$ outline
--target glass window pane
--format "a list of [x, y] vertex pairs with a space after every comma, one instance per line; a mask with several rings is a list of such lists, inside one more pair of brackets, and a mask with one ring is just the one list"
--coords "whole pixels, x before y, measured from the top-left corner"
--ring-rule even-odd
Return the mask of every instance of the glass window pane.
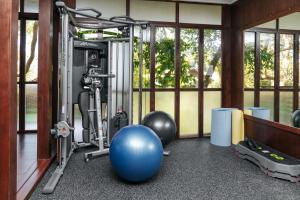
[[180, 44], [181, 62], [180, 83], [180, 87], [185, 88], [197, 88], [198, 86], [198, 59], [199, 61], [198, 52], [198, 30], [196, 29], [181, 29], [180, 36]]
[[211, 129], [211, 115], [212, 109], [221, 107], [221, 92], [217, 91], [205, 91], [204, 94], [204, 101], [203, 110], [204, 108], [203, 117], [203, 129], [204, 135], [210, 135]]
[[275, 35], [273, 34], [262, 33], [261, 35], [260, 33], [260, 58], [261, 62], [260, 79], [261, 77], [260, 83], [260, 87], [263, 88], [270, 88], [274, 87], [274, 45]]
[[[142, 95], [142, 118], [147, 114], [150, 112], [150, 92], [143, 92]], [[133, 122], [134, 124], [138, 124], [138, 101], [139, 95], [138, 97], [138, 92], [134, 92], [133, 95]]]
[[252, 91], [244, 91], [244, 108], [251, 107], [255, 106], [254, 105], [254, 92]]
[[222, 64], [221, 57], [222, 48], [221, 43], [221, 31], [219, 30], [206, 30], [208, 29], [204, 30], [204, 88], [221, 88], [221, 76], [222, 72], [221, 68]]
[[245, 32], [244, 52], [244, 88], [254, 88], [254, 80], [255, 62], [255, 33], [253, 32]]
[[24, 0], [24, 12], [31, 13], [38, 13], [39, 11], [39, 0]]
[[38, 73], [38, 21], [28, 21], [30, 20], [26, 21], [26, 62], [25, 67], [26, 81], [37, 81]]
[[174, 111], [175, 103], [175, 93], [173, 92], [155, 92], [155, 110], [158, 111], [163, 111], [169, 114], [175, 119], [175, 109]]
[[280, 123], [286, 124], [287, 125], [291, 125], [291, 115], [293, 111], [293, 92], [280, 92], [280, 111], [279, 109], [280, 117]]
[[160, 88], [174, 88], [175, 86], [175, 62], [174, 64], [175, 58], [175, 30], [176, 29], [172, 28], [161, 27], [156, 29], [156, 40], [155, 45], [156, 51], [155, 60], [156, 58], [155, 69], [155, 87]]
[[260, 107], [264, 107], [270, 109], [271, 120], [275, 119], [274, 118], [274, 92], [266, 91], [262, 92], [260, 92]]
[[26, 84], [25, 87], [25, 129], [28, 130], [36, 130], [37, 128], [37, 84]]
[[279, 20], [279, 28], [281, 29], [296, 30], [300, 30], [300, 26], [299, 22], [300, 14], [299, 12], [294, 12], [296, 13], [293, 13], [289, 15], [279, 18], [280, 22]]
[[293, 41], [294, 39], [293, 35], [281, 34], [280, 37], [280, 85], [281, 87], [285, 87], [292, 88], [293, 86], [293, 56], [294, 50], [293, 52], [294, 45]]
[[276, 20], [272, 20], [274, 21], [270, 21], [266, 23], [262, 24], [259, 25], [254, 28], [261, 28], [272, 29], [276, 29]]
[[[142, 85], [143, 83], [143, 88], [150, 88], [150, 29], [146, 29], [148, 30], [143, 30], [143, 50], [142, 54], [143, 60], [143, 71], [142, 76], [143, 80]], [[140, 29], [135, 29], [134, 49], [134, 75], [133, 84], [134, 88], [138, 88], [139, 84], [139, 48], [140, 40], [139, 42], [140, 33]]]
[[198, 134], [198, 92], [181, 92], [180, 95], [180, 136], [197, 136]]

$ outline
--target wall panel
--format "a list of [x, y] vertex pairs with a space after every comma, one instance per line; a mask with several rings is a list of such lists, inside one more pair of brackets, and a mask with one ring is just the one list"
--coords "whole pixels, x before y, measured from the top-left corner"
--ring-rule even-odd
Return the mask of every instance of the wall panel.
[[222, 8], [221, 6], [209, 5], [186, 4], [182, 3], [183, 4], [179, 4], [179, 22], [182, 23], [189, 23], [202, 24], [221, 25], [222, 23]]
[[135, 19], [141, 20], [156, 21], [175, 22], [175, 3], [169, 2], [148, 1], [135, 0], [131, 0], [130, 3], [130, 16]]

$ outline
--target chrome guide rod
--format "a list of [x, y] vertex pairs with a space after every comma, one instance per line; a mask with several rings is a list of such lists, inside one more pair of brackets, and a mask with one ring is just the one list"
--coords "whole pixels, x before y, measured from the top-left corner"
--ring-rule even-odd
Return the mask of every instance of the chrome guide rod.
[[133, 48], [134, 34], [134, 27], [132, 24], [130, 27], [130, 34], [129, 51], [129, 85], [129, 111], [128, 116], [129, 124], [132, 124], [133, 122], [133, 104], [132, 106], [133, 98], [133, 66], [134, 68], [133, 59], [133, 52], [134, 46]]
[[139, 43], [139, 71], [139, 79], [138, 100], [138, 123], [141, 124], [142, 118], [142, 108], [143, 110], [142, 101], [142, 97], [143, 79], [143, 30], [144, 29], [140, 28], [140, 33], [139, 31], [140, 36]]

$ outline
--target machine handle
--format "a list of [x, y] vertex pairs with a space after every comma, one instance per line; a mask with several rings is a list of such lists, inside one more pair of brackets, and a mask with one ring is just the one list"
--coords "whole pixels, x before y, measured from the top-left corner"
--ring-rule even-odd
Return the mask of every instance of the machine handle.
[[115, 74], [100, 74], [96, 75], [88, 75], [88, 77], [95, 78], [115, 78]]
[[89, 8], [80, 8], [82, 9], [77, 9], [75, 10], [80, 12], [85, 11], [90, 11], [96, 13], [96, 18], [100, 18], [98, 17], [102, 16], [102, 13], [96, 10], [97, 9]]

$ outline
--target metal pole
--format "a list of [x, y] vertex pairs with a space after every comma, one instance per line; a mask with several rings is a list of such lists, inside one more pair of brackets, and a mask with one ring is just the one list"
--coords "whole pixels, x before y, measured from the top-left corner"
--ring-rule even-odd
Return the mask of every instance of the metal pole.
[[115, 112], [117, 112], [113, 114], [116, 114], [118, 111], [118, 100], [119, 88], [118, 86], [119, 82], [118, 78], [119, 80], [119, 44], [118, 42], [114, 43], [116, 44], [116, 105], [115, 110], [116, 108]]
[[124, 109], [124, 94], [125, 90], [124, 92], [125, 77], [125, 43], [123, 40], [122, 45], [122, 112]]
[[[109, 145], [110, 141], [111, 128], [110, 125], [111, 124], [112, 106], [112, 79], [110, 78], [108, 78], [108, 91], [107, 112], [107, 140]], [[111, 74], [111, 59], [112, 51], [111, 53], [112, 48], [111, 47], [112, 44], [109, 40], [108, 45], [108, 61], [107, 59], [108, 65], [108, 74]]]
[[[68, 124], [72, 127], [74, 127], [73, 120], [74, 112], [73, 114], [73, 109], [72, 90], [72, 79], [73, 73], [72, 75], [73, 61], [73, 49], [74, 39], [71, 35], [71, 37], [69, 37], [68, 56], [68, 64], [67, 73], [68, 78], [67, 85], [68, 96], [67, 105], [68, 109], [67, 110]], [[71, 130], [71, 132], [68, 138], [66, 138], [68, 144], [67, 147], [67, 155], [68, 157], [70, 153], [73, 149], [73, 144], [72, 146], [74, 135], [74, 130]]]
[[140, 28], [140, 32], [139, 49], [139, 88], [138, 93], [139, 91], [138, 108], [138, 123], [141, 124], [142, 118], [142, 96], [143, 78], [142, 74], [143, 72], [143, 31], [141, 27]]
[[129, 56], [129, 111], [128, 116], [129, 124], [132, 124], [133, 122], [133, 104], [132, 106], [133, 100], [133, 65], [133, 47], [134, 31], [134, 27], [132, 24], [130, 27], [130, 36], [129, 51], [130, 55]]
[[97, 86], [96, 88], [95, 93], [95, 98], [96, 114], [97, 128], [99, 147], [100, 151], [103, 150], [104, 150], [104, 140], [103, 136], [102, 121], [102, 117], [101, 100], [100, 90]]
[[[61, 75], [62, 80], [61, 85], [62, 83], [62, 102], [61, 113], [61, 117], [60, 121], [68, 121], [69, 114], [68, 95], [68, 78], [69, 54], [69, 17], [66, 13], [63, 18], [64, 22], [63, 21], [64, 25], [62, 29], [63, 43], [63, 51], [64, 51], [62, 59], [63, 64], [62, 67], [62, 77]], [[67, 148], [67, 138], [60, 138], [61, 144], [62, 142], [61, 155], [62, 158], [61, 163], [62, 165], [66, 164], [66, 159], [68, 155]]]
[[66, 14], [64, 14], [62, 18], [64, 26], [63, 24], [62, 29], [62, 39], [63, 37], [62, 46], [62, 54], [63, 54], [61, 62], [62, 62], [61, 69], [61, 81], [62, 95], [62, 99], [61, 112], [60, 121], [67, 121], [67, 111], [68, 91], [68, 87], [67, 83], [68, 75], [68, 53], [69, 49], [68, 48], [68, 36], [69, 22], [68, 15]]
[[72, 76], [73, 58], [73, 44], [74, 40], [73, 37], [70, 37], [69, 41], [68, 58], [68, 66], [67, 70], [68, 80], [67, 84], [68, 98], [68, 103], [67, 101], [68, 107], [67, 113], [68, 117], [68, 123], [74, 125], [72, 124], [73, 120], [72, 117], [73, 119], [72, 98]]

